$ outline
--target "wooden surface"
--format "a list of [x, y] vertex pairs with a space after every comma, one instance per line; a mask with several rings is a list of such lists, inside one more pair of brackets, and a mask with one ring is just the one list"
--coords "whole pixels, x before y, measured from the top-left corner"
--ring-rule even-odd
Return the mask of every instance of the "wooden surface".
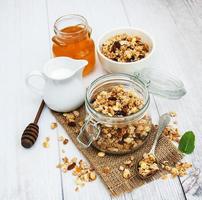
[[[152, 96], [151, 111], [153, 119], [157, 120], [159, 114], [169, 111], [177, 111], [179, 118], [179, 125], [182, 132], [191, 129], [197, 134], [195, 153], [185, 158], [193, 163], [194, 168], [186, 178], [178, 178], [164, 181], [160, 180], [144, 186], [130, 193], [117, 198], [119, 200], [145, 200], [149, 199], [160, 200], [179, 200], [183, 199], [194, 200], [202, 199], [202, 176], [200, 172], [202, 165], [201, 153], [202, 139], [201, 135], [202, 129], [202, 55], [202, 1], [198, 0], [121, 0], [28, 0], [0, 0], [0, 89], [1, 93], [0, 102], [0, 110], [2, 115], [0, 121], [1, 132], [0, 147], [0, 200], [58, 200], [62, 199], [69, 200], [79, 199], [92, 200], [101, 200], [116, 199], [109, 196], [107, 190], [99, 179], [83, 188], [78, 192], [73, 191], [75, 187], [73, 177], [69, 174], [62, 174], [55, 167], [61, 158], [61, 151], [62, 147], [57, 141], [58, 135], [67, 135], [60, 126], [54, 130], [50, 130], [50, 123], [55, 121], [49, 110], [45, 109], [39, 122], [40, 132], [38, 140], [32, 149], [26, 150], [21, 147], [20, 142], [21, 133], [27, 124], [33, 119], [41, 100], [38, 96], [33, 95], [26, 87], [24, 81], [26, 74], [34, 69], [42, 69], [42, 65], [51, 57], [51, 36], [53, 32], [53, 24], [56, 19], [64, 14], [75, 13], [84, 15], [93, 29], [93, 37], [95, 41], [104, 31], [121, 26], [132, 26], [141, 28], [152, 34], [156, 42], [156, 66], [173, 73], [184, 81], [188, 93], [184, 98], [178, 101], [171, 101]], [[86, 85], [92, 80], [104, 73], [97, 60], [95, 71], [89, 77], [85, 79]], [[65, 148], [68, 156], [77, 156], [82, 159], [83, 157], [71, 142]], [[42, 148], [42, 142], [47, 135], [51, 138], [50, 148], [46, 149]]]

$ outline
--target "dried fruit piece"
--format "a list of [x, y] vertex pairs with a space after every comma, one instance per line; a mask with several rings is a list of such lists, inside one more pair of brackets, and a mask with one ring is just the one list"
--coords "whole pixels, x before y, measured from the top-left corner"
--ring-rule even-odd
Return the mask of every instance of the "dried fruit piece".
[[67, 170], [71, 170], [74, 169], [75, 165], [76, 167], [76, 163], [73, 162], [72, 164], [68, 165]]
[[75, 127], [76, 125], [76, 123], [72, 121], [70, 121], [69, 123], [68, 121], [68, 126]]
[[63, 141], [63, 143], [65, 146], [68, 142], [68, 139], [66, 137]]

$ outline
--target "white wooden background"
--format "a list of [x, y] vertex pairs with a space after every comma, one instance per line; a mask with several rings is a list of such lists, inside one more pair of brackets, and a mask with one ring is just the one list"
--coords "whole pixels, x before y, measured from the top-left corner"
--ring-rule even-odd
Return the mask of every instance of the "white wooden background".
[[[197, 136], [195, 153], [185, 158], [193, 163], [194, 167], [187, 178], [178, 178], [164, 181], [159, 180], [144, 186], [128, 194], [121, 195], [117, 200], [149, 200], [179, 200], [183, 199], [194, 200], [202, 199], [202, 176], [199, 171], [202, 166], [201, 152], [202, 140], [201, 134], [202, 130], [202, 31], [202, 0], [197, 0], [78, 0], [0, 0], [0, 110], [1, 114], [0, 121], [0, 200], [58, 200], [62, 199], [69, 200], [79, 199], [92, 200], [108, 200], [112, 198], [100, 180], [90, 183], [78, 192], [74, 191], [75, 185], [71, 174], [62, 174], [55, 167], [61, 158], [61, 146], [57, 141], [57, 135], [66, 135], [64, 131], [60, 126], [55, 130], [50, 130], [50, 123], [55, 120], [47, 108], [43, 113], [39, 123], [40, 129], [40, 135], [34, 147], [28, 150], [23, 149], [20, 144], [21, 134], [25, 126], [32, 120], [41, 100], [28, 91], [24, 82], [25, 75], [33, 69], [42, 69], [42, 65], [51, 57], [51, 36], [53, 32], [53, 23], [60, 16], [70, 13], [78, 13], [86, 17], [93, 30], [93, 37], [95, 41], [104, 31], [121, 26], [132, 26], [141, 28], [151, 33], [156, 41], [156, 66], [175, 74], [184, 81], [188, 92], [184, 98], [178, 101], [171, 101], [156, 97], [152, 98], [151, 108], [153, 118], [157, 119], [159, 114], [169, 111], [177, 111], [179, 118], [179, 126], [182, 131], [192, 129]], [[68, 157], [75, 156], [83, 157], [71, 142], [65, 148]], [[86, 83], [103, 73], [101, 66], [97, 60], [95, 73], [85, 79]], [[50, 149], [44, 149], [41, 144], [47, 135], [51, 138]]]

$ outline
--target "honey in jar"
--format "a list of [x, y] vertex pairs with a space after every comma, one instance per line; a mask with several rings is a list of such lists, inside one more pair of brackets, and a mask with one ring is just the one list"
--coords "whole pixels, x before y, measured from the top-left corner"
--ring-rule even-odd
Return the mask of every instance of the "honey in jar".
[[56, 57], [61, 56], [65, 56], [70, 57], [76, 59], [84, 59], [88, 61], [88, 65], [84, 68], [83, 74], [84, 76], [88, 74], [94, 69], [95, 61], [95, 48], [93, 40], [91, 38], [91, 29], [88, 24], [85, 18], [79, 15], [66, 15], [56, 20], [54, 27], [55, 36], [52, 38], [53, 44], [52, 48], [53, 54]]

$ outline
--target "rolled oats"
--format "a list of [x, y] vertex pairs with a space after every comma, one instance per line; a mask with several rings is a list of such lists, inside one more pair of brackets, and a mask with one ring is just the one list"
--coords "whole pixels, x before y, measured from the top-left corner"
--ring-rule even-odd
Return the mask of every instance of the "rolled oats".
[[125, 33], [123, 34], [115, 35], [104, 42], [101, 47], [101, 51], [103, 55], [112, 60], [119, 62], [132, 62], [137, 61], [147, 56], [149, 52], [149, 47], [147, 43], [142, 42], [141, 38], [135, 35], [129, 35]]

